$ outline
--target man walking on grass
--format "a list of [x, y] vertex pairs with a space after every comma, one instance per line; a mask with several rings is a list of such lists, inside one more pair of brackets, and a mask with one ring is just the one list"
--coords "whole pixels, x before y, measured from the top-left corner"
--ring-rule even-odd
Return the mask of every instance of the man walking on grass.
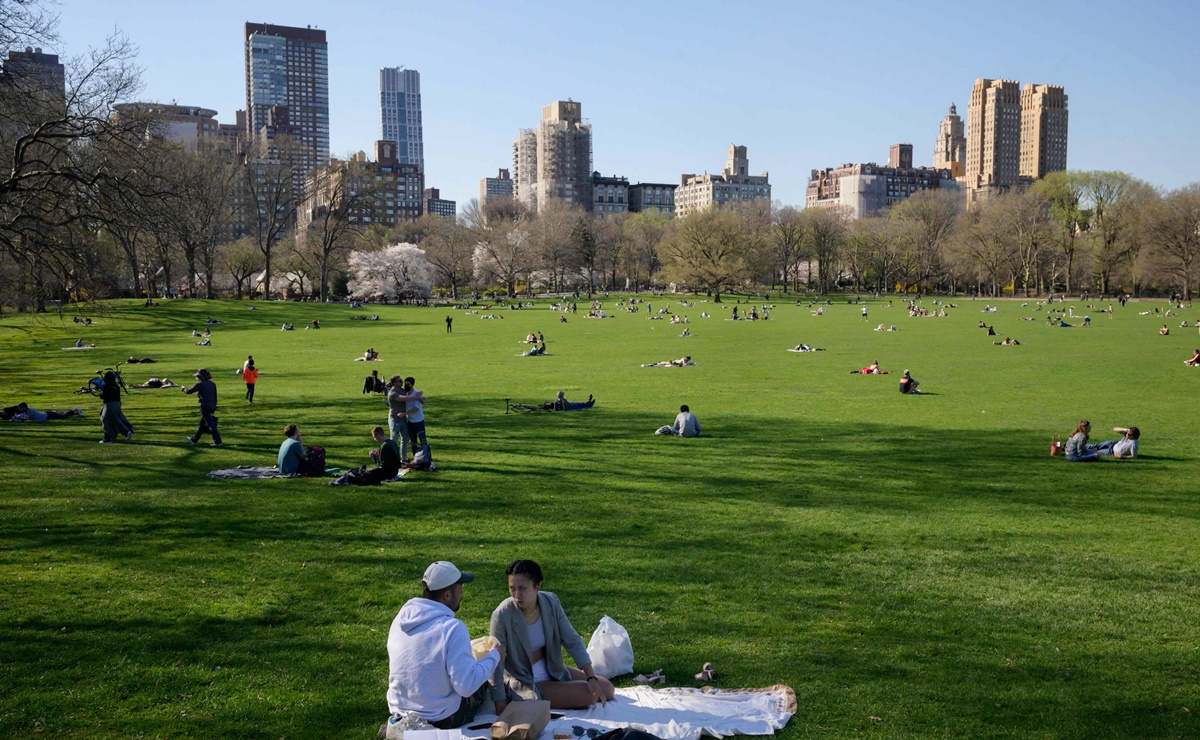
[[187, 395], [196, 394], [198, 398], [201, 418], [195, 435], [186, 438], [189, 443], [194, 444], [198, 443], [200, 436], [206, 432], [211, 434], [213, 440], [212, 446], [217, 447], [223, 445], [217, 426], [218, 419], [214, 416], [217, 404], [217, 390], [215, 384], [211, 379], [211, 374], [206, 368], [200, 368], [194, 375], [198, 382], [190, 388], [180, 388]]

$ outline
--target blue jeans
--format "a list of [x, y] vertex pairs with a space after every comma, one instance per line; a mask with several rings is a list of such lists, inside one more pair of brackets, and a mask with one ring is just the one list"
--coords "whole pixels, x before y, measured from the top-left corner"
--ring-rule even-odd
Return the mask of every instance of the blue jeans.
[[1114, 447], [1121, 440], [1110, 440], [1099, 443], [1086, 445], [1085, 450], [1087, 452], [1094, 452], [1100, 455], [1114, 456]]
[[1069, 462], [1090, 462], [1098, 460], [1100, 453], [1098, 452], [1084, 452], [1084, 454], [1075, 456], [1071, 455], [1068, 455], [1064, 458]]
[[389, 422], [389, 426], [391, 434], [391, 439], [398, 442], [402, 458], [408, 458], [408, 450], [410, 446], [410, 440], [409, 425], [406, 418], [390, 415]]

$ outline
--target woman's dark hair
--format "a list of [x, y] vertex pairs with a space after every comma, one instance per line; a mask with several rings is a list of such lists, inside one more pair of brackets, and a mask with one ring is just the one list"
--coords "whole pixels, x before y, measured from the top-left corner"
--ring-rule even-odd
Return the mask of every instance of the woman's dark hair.
[[506, 576], [519, 575], [526, 576], [536, 585], [540, 586], [543, 581], [543, 576], [541, 568], [535, 561], [522, 559], [519, 559], [512, 562], [506, 569]]
[[105, 372], [103, 378], [106, 384], [110, 383], [114, 383], [116, 379], [115, 373], [113, 371]]

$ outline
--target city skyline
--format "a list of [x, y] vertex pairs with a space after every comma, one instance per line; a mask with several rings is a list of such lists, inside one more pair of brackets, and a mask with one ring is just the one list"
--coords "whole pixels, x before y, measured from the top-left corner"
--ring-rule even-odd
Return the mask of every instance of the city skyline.
[[[933, 6], [898, 9], [869, 3], [858, 11], [766, 5], [732, 13], [714, 2], [627, 9], [613, 18], [584, 9], [588, 23], [568, 19], [565, 9], [529, 3], [498, 8], [475, 2], [454, 10], [425, 7], [406, 11], [405, 45], [398, 50], [385, 24], [362, 24], [386, 6], [380, 3], [350, 3], [334, 7], [310, 2], [262, 2], [248, 18], [243, 7], [215, 0], [202, 16], [140, 0], [88, 3], [66, 0], [60, 4], [62, 42], [52, 51], [78, 55], [117, 26], [138, 46], [146, 84], [140, 100], [216, 108], [221, 123], [232, 123], [243, 98], [241, 30], [247, 20], [326, 30], [329, 45], [330, 149], [335, 157], [370, 148], [378, 135], [378, 70], [399, 64], [422, 71], [427, 180], [461, 204], [477, 196], [479, 179], [511, 164], [511, 138], [548, 100], [583, 100], [594, 129], [594, 169], [638, 181], [672, 182], [733, 142], [750, 146], [760, 169], [770, 171], [775, 199], [802, 205], [809, 171], [837, 162], [869, 161], [894, 141], [915, 144], [915, 165], [932, 165], [932, 142], [951, 102], [964, 113], [975, 78], [1028, 80], [1065, 86], [1071, 97], [1070, 169], [1123, 169], [1156, 185], [1178, 188], [1192, 177], [1183, 163], [1200, 154], [1200, 148], [1188, 125], [1200, 111], [1193, 73], [1197, 65], [1185, 30], [1200, 12], [1181, 3], [1158, 3], [1132, 10], [1116, 4], [1067, 3], [1051, 8], [1024, 3], [1000, 16], [965, 7], [956, 16], [955, 27], [988, 26], [989, 33], [968, 42], [940, 32], [926, 50], [890, 54], [886, 44], [932, 32]], [[733, 38], [747, 42], [739, 57], [700, 53], [708, 44]], [[196, 48], [171, 43], [174, 25], [185, 22]], [[551, 32], [559, 24], [582, 28], [567, 40]], [[811, 52], [835, 39], [821, 60]]]

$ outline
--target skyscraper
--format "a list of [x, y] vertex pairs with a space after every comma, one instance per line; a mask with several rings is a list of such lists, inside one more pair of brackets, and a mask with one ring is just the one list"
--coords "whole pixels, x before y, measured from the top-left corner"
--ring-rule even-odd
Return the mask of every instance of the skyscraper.
[[480, 180], [479, 208], [484, 210], [489, 202], [513, 198], [513, 182], [507, 169], [499, 169], [497, 177], [493, 178], [484, 178]]
[[514, 142], [514, 196], [534, 210], [551, 198], [558, 198], [581, 205], [586, 210], [592, 210], [592, 126], [581, 122], [581, 103], [569, 100], [556, 102], [543, 107], [541, 121], [537, 129], [520, 131]]
[[981, 78], [976, 80], [972, 89], [968, 111], [965, 174], [967, 187], [972, 190], [999, 188], [1004, 189], [1017, 184], [1020, 173], [1021, 131], [1021, 96], [1018, 82], [1011, 80], [994, 80]]
[[1049, 173], [1067, 170], [1067, 142], [1068, 124], [1067, 97], [1062, 86], [1026, 84], [1021, 93], [1021, 130], [1020, 173], [1022, 177], [1037, 179]]
[[245, 60], [246, 76], [247, 134], [254, 135], [274, 121], [286, 121], [290, 133], [311, 150], [309, 165], [322, 165], [329, 159], [330, 146], [329, 131], [328, 50], [325, 31], [311, 28], [299, 28], [246, 22], [245, 27]]
[[420, 74], [417, 70], [395, 67], [381, 69], [379, 79], [381, 140], [396, 142], [398, 159], [401, 164], [417, 164], [424, 168], [423, 151], [423, 131], [421, 105]]
[[946, 116], [941, 123], [933, 158], [933, 168], [938, 170], [945, 169], [950, 170], [952, 177], [960, 177], [965, 173], [966, 141], [964, 125], [961, 117], [957, 115], [956, 105], [952, 103]]

